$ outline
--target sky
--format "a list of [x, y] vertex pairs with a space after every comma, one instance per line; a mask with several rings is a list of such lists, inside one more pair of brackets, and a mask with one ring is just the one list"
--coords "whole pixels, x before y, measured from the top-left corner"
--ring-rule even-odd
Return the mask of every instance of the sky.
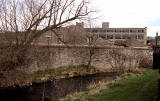
[[158, 32], [160, 33], [160, 0], [91, 0], [91, 3], [95, 9], [98, 9], [99, 13], [96, 14], [101, 15], [101, 16], [98, 20], [98, 25], [100, 26], [102, 22], [110, 22], [110, 27], [117, 27], [121, 28], [126, 27], [136, 27], [134, 28], [141, 27], [139, 28], [147, 27], [147, 36], [155, 36], [157, 31]]

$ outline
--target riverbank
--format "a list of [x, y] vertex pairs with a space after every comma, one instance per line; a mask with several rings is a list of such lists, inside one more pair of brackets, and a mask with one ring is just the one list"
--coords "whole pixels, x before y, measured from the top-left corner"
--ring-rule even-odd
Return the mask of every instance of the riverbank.
[[79, 92], [88, 91], [88, 86], [90, 86], [90, 84], [96, 84], [99, 82], [104, 81], [108, 82], [116, 79], [116, 74], [112, 72], [98, 72], [98, 73], [75, 76], [66, 78], [56, 79], [55, 79], [48, 81], [40, 83], [32, 83], [32, 85], [31, 86], [23, 87], [16, 87], [16, 89], [0, 89], [0, 98], [6, 101], [42, 101], [43, 97], [44, 99], [44, 101], [59, 101], [59, 99], [64, 98], [66, 95], [76, 93], [74, 92]]
[[71, 94], [67, 96], [63, 99], [60, 100], [63, 101], [157, 101], [158, 93], [158, 72], [157, 70], [147, 69], [141, 69], [141, 70], [143, 74], [140, 73], [136, 71], [131, 74], [129, 75], [131, 76], [125, 75], [124, 75], [116, 80], [106, 83], [108, 82], [100, 82], [97, 84], [93, 84], [89, 86], [91, 87], [89, 91], [77, 93]]
[[61, 67], [54, 69], [39, 70], [39, 71], [31, 73], [23, 72], [19, 70], [16, 70], [4, 71], [0, 73], [1, 74], [0, 77], [0, 88], [14, 88], [18, 86], [19, 87], [23, 87], [32, 85], [32, 83], [40, 83], [48, 81], [51, 81], [57, 79], [68, 78], [72, 77], [77, 76], [87, 75], [94, 74], [102, 72], [102, 71], [99, 70], [94, 67], [90, 67], [88, 68], [84, 66], [70, 66], [66, 67]]

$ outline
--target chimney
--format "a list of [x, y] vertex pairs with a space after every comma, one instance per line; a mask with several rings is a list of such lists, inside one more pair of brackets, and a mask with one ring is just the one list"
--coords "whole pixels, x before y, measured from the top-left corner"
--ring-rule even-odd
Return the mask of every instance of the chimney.
[[109, 28], [109, 22], [102, 22], [102, 28]]

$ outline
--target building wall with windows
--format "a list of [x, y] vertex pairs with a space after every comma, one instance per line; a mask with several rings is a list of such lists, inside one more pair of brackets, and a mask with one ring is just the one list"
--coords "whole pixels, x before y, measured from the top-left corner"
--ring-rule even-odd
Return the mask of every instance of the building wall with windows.
[[[100, 41], [95, 43], [99, 43], [95, 45], [108, 45], [113, 44], [114, 46], [114, 42], [118, 40], [118, 41], [120, 40], [121, 41], [133, 39], [135, 45], [138, 42], [142, 44], [139, 46], [143, 46], [146, 45], [147, 37], [147, 28], [112, 28], [109, 27], [109, 22], [103, 22], [102, 24], [102, 28], [84, 28], [84, 24], [83, 22], [81, 23], [76, 23], [76, 25], [72, 25], [70, 26], [61, 28], [56, 30], [57, 34], [58, 35], [54, 35], [56, 34], [50, 31], [43, 35], [39, 38], [39, 42], [37, 43], [46, 44], [47, 44], [47, 36], [51, 36], [50, 37], [49, 43], [52, 44], [63, 44], [59, 39], [63, 40], [66, 44], [71, 44], [84, 45], [88, 44], [88, 39], [91, 34], [91, 36], [93, 35], [99, 38], [97, 41]], [[113, 42], [110, 42], [111, 41]]]
[[144, 44], [145, 45], [146, 45], [147, 37], [147, 27], [143, 28], [109, 28], [109, 23], [107, 22], [103, 22], [102, 24], [102, 28], [84, 28], [87, 32], [91, 33], [96, 34], [101, 38], [105, 39], [106, 40], [111, 40], [113, 41], [118, 40], [122, 40], [133, 39], [138, 41]]

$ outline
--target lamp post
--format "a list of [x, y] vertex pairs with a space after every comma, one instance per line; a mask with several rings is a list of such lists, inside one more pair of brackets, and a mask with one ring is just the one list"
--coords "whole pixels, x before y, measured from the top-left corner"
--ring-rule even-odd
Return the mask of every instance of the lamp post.
[[159, 64], [160, 60], [160, 48], [158, 44], [158, 31], [156, 34], [156, 50], [158, 57], [158, 62], [157, 60], [158, 64], [158, 74], [159, 72], [158, 77], [158, 101], [160, 101], [160, 62]]
[[158, 101], [160, 101], [160, 46], [158, 44], [158, 31], [156, 34], [155, 40], [155, 44], [153, 46], [153, 51], [154, 49], [153, 56], [153, 69], [158, 69]]

